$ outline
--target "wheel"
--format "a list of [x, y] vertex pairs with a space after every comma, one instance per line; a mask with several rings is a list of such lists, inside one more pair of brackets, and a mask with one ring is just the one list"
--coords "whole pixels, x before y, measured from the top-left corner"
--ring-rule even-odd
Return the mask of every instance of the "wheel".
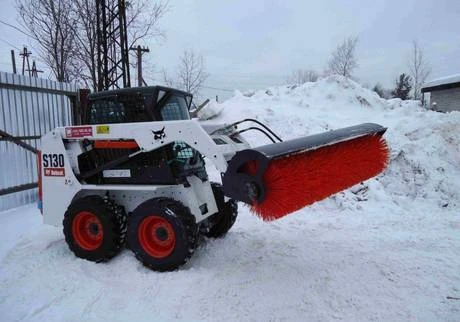
[[130, 216], [128, 222], [128, 244], [130, 248], [134, 253], [137, 259], [147, 267], [157, 271], [170, 271], [175, 269], [184, 264], [193, 254], [197, 245], [198, 239], [198, 230], [194, 217], [188, 208], [178, 201], [168, 198], [155, 198], [145, 202], [136, 208]]
[[217, 205], [218, 209], [218, 213], [214, 214], [209, 218], [209, 222], [210, 226], [208, 231], [204, 233], [206, 237], [217, 238], [224, 236], [228, 232], [235, 222], [237, 217], [238, 211], [238, 206], [236, 201], [232, 199], [226, 202], [224, 198], [224, 193], [221, 185], [217, 183], [211, 183], [212, 188]]
[[117, 206], [110, 199], [97, 196], [88, 196], [79, 199], [73, 202], [66, 211], [63, 222], [63, 230], [67, 244], [72, 252], [78, 257], [96, 262], [106, 261], [118, 254], [124, 246], [126, 240], [127, 222], [126, 215], [122, 207]]

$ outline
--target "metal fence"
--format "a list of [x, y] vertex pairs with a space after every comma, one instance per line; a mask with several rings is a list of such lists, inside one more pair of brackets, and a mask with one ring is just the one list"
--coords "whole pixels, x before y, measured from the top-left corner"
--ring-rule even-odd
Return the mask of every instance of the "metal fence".
[[37, 197], [37, 171], [35, 150], [40, 148], [40, 136], [58, 126], [72, 125], [73, 117], [72, 113], [77, 97], [77, 87], [74, 85], [36, 78], [27, 77], [8, 73], [0, 72], [0, 210], [8, 209], [36, 201]]

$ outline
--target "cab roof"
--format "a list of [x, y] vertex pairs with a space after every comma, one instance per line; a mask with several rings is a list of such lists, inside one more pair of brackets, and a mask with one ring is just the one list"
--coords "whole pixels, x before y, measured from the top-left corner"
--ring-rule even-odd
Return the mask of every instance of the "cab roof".
[[94, 93], [88, 95], [88, 100], [95, 100], [119, 95], [136, 93], [146, 95], [144, 94], [154, 93], [161, 90], [168, 92], [177, 94], [181, 96], [189, 96], [193, 97], [192, 94], [185, 91], [180, 90], [163, 86], [148, 86], [144, 87], [135, 87], [119, 89], [110, 90], [106, 90]]

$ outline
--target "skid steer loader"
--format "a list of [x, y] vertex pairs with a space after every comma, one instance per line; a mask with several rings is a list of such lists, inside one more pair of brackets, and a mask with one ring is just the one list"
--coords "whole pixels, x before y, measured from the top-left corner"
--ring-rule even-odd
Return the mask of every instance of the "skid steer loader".
[[[46, 223], [57, 226], [63, 225], [65, 239], [71, 251], [78, 257], [97, 262], [106, 261], [119, 253], [127, 242], [128, 246], [145, 266], [158, 271], [174, 270], [188, 260], [197, 246], [200, 234], [210, 237], [222, 237], [231, 228], [237, 217], [237, 200], [249, 204], [253, 212], [265, 220], [273, 220], [378, 174], [386, 166], [388, 151], [382, 137], [386, 129], [379, 125], [368, 123], [284, 142], [269, 128], [256, 120], [248, 119], [227, 125], [202, 125], [195, 119], [190, 119], [191, 94], [171, 88], [154, 86], [107, 91], [91, 94], [84, 118], [84, 125], [57, 128], [42, 137], [39, 159], [41, 209]], [[253, 149], [241, 134], [249, 130], [256, 130], [265, 134], [272, 143]], [[206, 161], [215, 165], [222, 177], [222, 184], [210, 182], [205, 166]], [[250, 122], [256, 125], [243, 127]]]

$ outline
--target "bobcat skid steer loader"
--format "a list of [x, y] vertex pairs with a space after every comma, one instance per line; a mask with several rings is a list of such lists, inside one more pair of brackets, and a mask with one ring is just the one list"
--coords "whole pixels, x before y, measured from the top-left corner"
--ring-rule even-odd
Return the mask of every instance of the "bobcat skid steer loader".
[[[388, 151], [382, 136], [386, 129], [379, 125], [368, 123], [284, 142], [266, 126], [256, 120], [249, 119], [226, 125], [201, 125], [196, 119], [190, 119], [191, 94], [170, 88], [157, 86], [107, 91], [91, 94], [84, 118], [84, 125], [57, 128], [42, 137], [39, 159], [41, 207], [45, 223], [63, 227], [65, 239], [71, 251], [78, 257], [97, 262], [108, 260], [118, 254], [126, 244], [144, 265], [158, 271], [174, 270], [189, 259], [197, 246], [200, 233], [210, 237], [221, 237], [231, 228], [237, 218], [237, 201], [244, 201], [264, 220], [276, 219], [378, 174], [387, 164]], [[241, 134], [249, 129], [263, 132], [273, 143], [252, 149]], [[204, 162], [212, 162], [222, 176], [222, 184], [210, 182]], [[240, 129], [241, 125], [249, 122], [257, 125]]]

